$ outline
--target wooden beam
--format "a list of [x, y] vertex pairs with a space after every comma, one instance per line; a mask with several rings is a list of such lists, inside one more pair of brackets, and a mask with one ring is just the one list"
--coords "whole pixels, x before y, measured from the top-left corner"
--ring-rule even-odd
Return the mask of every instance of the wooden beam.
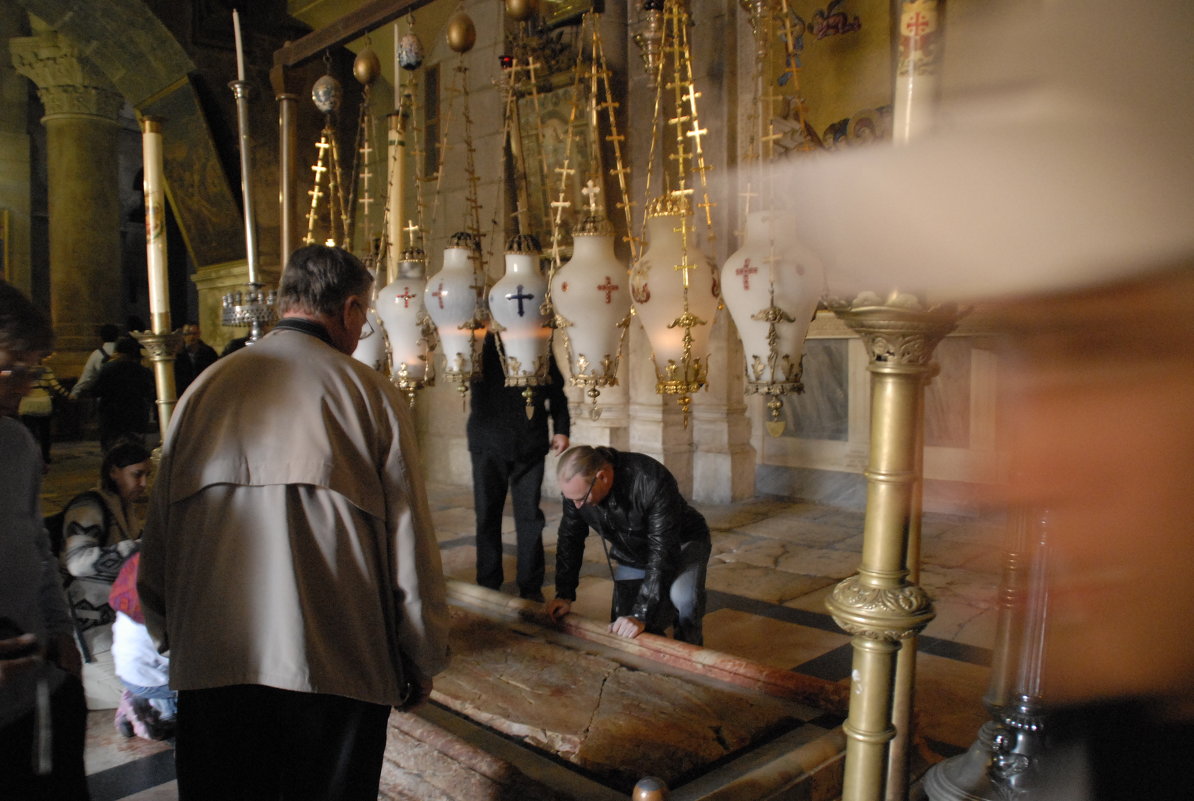
[[326, 50], [343, 45], [407, 13], [429, 4], [433, 0], [372, 0], [326, 26], [280, 48], [274, 52], [274, 67], [284, 69], [297, 66], [323, 54]]

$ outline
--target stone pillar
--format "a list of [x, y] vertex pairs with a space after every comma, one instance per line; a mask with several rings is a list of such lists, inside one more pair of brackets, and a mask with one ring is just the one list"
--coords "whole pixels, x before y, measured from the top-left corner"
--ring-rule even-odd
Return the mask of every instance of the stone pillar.
[[646, 454], [663, 463], [675, 475], [681, 494], [692, 499], [693, 479], [693, 434], [692, 421], [686, 428], [677, 397], [660, 395], [656, 390], [657, 378], [650, 344], [641, 324], [632, 318], [626, 360], [626, 368], [629, 378], [629, 450]]
[[751, 423], [746, 411], [744, 391], [745, 377], [742, 350], [735, 327], [727, 312], [723, 310], [715, 317], [710, 344], [708, 388], [693, 396], [692, 421], [694, 442], [692, 499], [700, 502], [724, 504], [755, 497], [755, 449], [750, 442]]
[[58, 336], [58, 355], [55, 362], [59, 377], [77, 375], [89, 352], [97, 345], [96, 328], [103, 323], [122, 323], [119, 177], [118, 172], [118, 113], [124, 101], [110, 81], [67, 40], [53, 33], [45, 36], [10, 39], [14, 68], [35, 83], [46, 114], [42, 119], [47, 131], [48, 193], [51, 316]]

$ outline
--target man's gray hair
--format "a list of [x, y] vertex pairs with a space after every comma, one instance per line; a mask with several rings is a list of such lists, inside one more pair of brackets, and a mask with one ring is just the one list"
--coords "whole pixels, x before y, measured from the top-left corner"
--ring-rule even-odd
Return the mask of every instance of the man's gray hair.
[[4, 280], [0, 280], [0, 351], [12, 354], [31, 352], [49, 352], [53, 347], [55, 337], [50, 321], [21, 291]]
[[373, 277], [357, 257], [343, 249], [321, 245], [308, 245], [298, 249], [291, 255], [283, 272], [279, 286], [279, 311], [283, 314], [293, 310], [324, 316], [333, 316], [339, 313], [346, 299], [353, 294], [368, 296], [373, 283]]
[[568, 481], [578, 475], [590, 480], [602, 467], [613, 465], [613, 455], [610, 449], [603, 447], [596, 447], [585, 445], [580, 445], [569, 449], [561, 456], [557, 466], [557, 481], [561, 482]]

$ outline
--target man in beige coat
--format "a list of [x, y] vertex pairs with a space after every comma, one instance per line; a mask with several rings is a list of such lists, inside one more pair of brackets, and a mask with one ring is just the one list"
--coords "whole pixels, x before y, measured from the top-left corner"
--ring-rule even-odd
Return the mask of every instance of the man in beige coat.
[[364, 329], [371, 277], [354, 256], [338, 248], [307, 246], [292, 254], [280, 282], [279, 303], [283, 318], [263, 340], [213, 365], [197, 379], [177, 408], [165, 444], [144, 533], [139, 588], [151, 634], [171, 656], [171, 687], [179, 692], [177, 763], [180, 799], [251, 798], [376, 799], [390, 707], [409, 708], [429, 695], [432, 677], [448, 664], [445, 588], [406, 401], [385, 377], [350, 358]]

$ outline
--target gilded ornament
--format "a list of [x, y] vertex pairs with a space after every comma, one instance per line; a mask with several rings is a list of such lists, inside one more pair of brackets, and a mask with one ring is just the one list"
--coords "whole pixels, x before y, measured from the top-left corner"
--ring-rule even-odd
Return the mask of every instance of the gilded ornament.
[[340, 82], [330, 75], [326, 74], [316, 80], [312, 88], [312, 99], [318, 110], [323, 113], [328, 114], [335, 112], [339, 107], [342, 94], [342, 90]]
[[530, 18], [537, 10], [538, 4], [536, 0], [505, 0], [505, 8], [507, 16], [516, 21], [524, 21]]
[[366, 47], [355, 57], [353, 68], [354, 77], [364, 86], [369, 86], [379, 77], [381, 69], [380, 61], [376, 53], [370, 47]]
[[412, 71], [420, 67], [424, 59], [424, 48], [420, 39], [415, 33], [411, 32], [401, 37], [398, 46], [398, 61], [401, 68], [408, 71]]
[[467, 13], [460, 11], [455, 14], [449, 19], [446, 29], [446, 41], [449, 47], [455, 52], [463, 54], [471, 50], [476, 41], [476, 30], [474, 22]]

